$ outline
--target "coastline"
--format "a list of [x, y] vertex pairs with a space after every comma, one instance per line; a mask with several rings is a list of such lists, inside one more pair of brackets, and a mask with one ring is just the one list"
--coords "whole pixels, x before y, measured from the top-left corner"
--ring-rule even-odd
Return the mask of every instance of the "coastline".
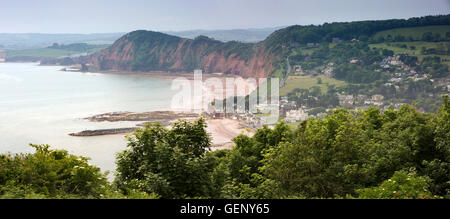
[[[143, 72], [121, 71], [114, 71], [108, 70], [110, 71], [87, 71], [89, 72], [75, 71], [81, 73], [91, 73], [106, 74], [124, 76], [142, 77], [149, 78], [154, 78], [172, 80], [179, 78], [184, 78], [190, 81], [194, 81], [194, 72], [175, 72], [157, 71]], [[238, 75], [233, 75], [221, 73], [202, 73], [202, 81], [204, 82], [211, 78], [216, 78], [221, 80], [225, 83], [225, 79], [230, 78], [237, 79], [242, 78], [245, 82], [248, 78], [243, 77]], [[250, 92], [254, 90], [256, 88], [252, 88]], [[246, 86], [250, 83], [244, 83]], [[65, 67], [70, 68], [70, 65]], [[60, 70], [64, 71], [64, 68]]]
[[[106, 121], [110, 122], [127, 121], [143, 121], [134, 127], [129, 127], [105, 129], [93, 130], [86, 130], [69, 134], [70, 136], [81, 137], [86, 137], [110, 135], [127, 135], [133, 133], [136, 129], [141, 128], [148, 122], [158, 122], [168, 127], [176, 121], [181, 119], [188, 120], [198, 119], [202, 115], [188, 112], [183, 113], [176, 110], [170, 110], [166, 111], [159, 111], [139, 113], [123, 112], [110, 112], [82, 119], [92, 122], [99, 122]], [[233, 145], [232, 139], [241, 134], [251, 136], [255, 133], [242, 121], [226, 118], [206, 118], [207, 130], [211, 135], [211, 150], [226, 149], [231, 149]], [[194, 82], [194, 73], [184, 72], [168, 72], [160, 71], [142, 72], [120, 71], [95, 71], [83, 72], [75, 69], [71, 72], [85, 73], [104, 74], [127, 76], [164, 79], [167, 80], [173, 80], [179, 78], [184, 78], [188, 80], [192, 83]], [[202, 80], [203, 82], [210, 78], [217, 78], [222, 81], [223, 85], [222, 91], [224, 98], [228, 98], [235, 94], [234, 87], [232, 91], [225, 87], [227, 78], [241, 78], [245, 80], [240, 81], [238, 86], [245, 86], [245, 95], [248, 95], [256, 89], [254, 85], [250, 84], [243, 78], [239, 76], [216, 73], [209, 73], [207, 74], [202, 74]], [[65, 66], [61, 71], [68, 71], [65, 69], [74, 69], [70, 66]], [[204, 87], [203, 90], [209, 90]]]
[[[211, 150], [231, 149], [234, 145], [232, 139], [236, 137], [241, 134], [246, 135], [250, 137], [254, 135], [254, 131], [245, 126], [241, 121], [225, 118], [219, 119], [204, 119], [207, 125], [206, 130], [211, 136]], [[136, 125], [136, 127], [124, 128], [99, 129], [97, 130], [86, 130], [79, 132], [67, 134], [70, 136], [75, 137], [91, 137], [100, 136], [121, 135], [125, 136], [131, 134], [137, 130], [137, 129], [142, 128], [145, 123]], [[170, 124], [162, 124], [169, 128], [174, 121]], [[196, 118], [189, 118], [185, 120], [192, 120], [200, 118], [200, 116]]]
[[192, 121], [203, 117], [207, 125], [206, 131], [211, 135], [211, 150], [227, 149], [231, 149], [233, 145], [232, 139], [242, 134], [252, 137], [254, 133], [245, 122], [234, 119], [226, 118], [206, 118], [199, 114], [189, 113], [177, 113], [170, 111], [156, 111], [152, 112], [141, 113], [119, 112], [115, 112], [102, 114], [82, 119], [92, 122], [106, 122], [137, 121], [142, 121], [134, 127], [114, 128], [109, 129], [87, 130], [67, 134], [73, 137], [91, 137], [98, 136], [121, 135], [126, 135], [130, 134], [149, 123], [154, 122], [158, 122], [168, 128], [177, 121], [182, 120]]

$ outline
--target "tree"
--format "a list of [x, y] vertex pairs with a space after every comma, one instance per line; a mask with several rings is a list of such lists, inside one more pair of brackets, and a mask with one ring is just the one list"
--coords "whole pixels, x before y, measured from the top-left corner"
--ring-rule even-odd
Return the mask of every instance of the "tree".
[[262, 174], [260, 170], [263, 164], [264, 154], [272, 148], [284, 141], [291, 141], [293, 134], [291, 130], [287, 124], [281, 122], [273, 129], [271, 129], [266, 126], [256, 131], [255, 135], [251, 138], [245, 135], [240, 135], [233, 139], [236, 146], [228, 153], [226, 159], [223, 159], [221, 165], [226, 166], [228, 169], [227, 184], [222, 187], [221, 198], [275, 198], [280, 197], [279, 187], [276, 181], [265, 178]]
[[424, 167], [422, 170], [422, 174], [430, 177], [432, 181], [430, 189], [434, 194], [448, 198], [450, 198], [450, 121], [450, 101], [447, 96], [443, 96], [443, 104], [438, 111], [431, 120], [431, 127], [433, 134], [435, 145], [435, 149], [441, 156], [422, 162]]
[[417, 112], [415, 108], [406, 105], [397, 110], [387, 110], [382, 113], [376, 108], [370, 108], [364, 112], [353, 113], [343, 110], [338, 110], [322, 119], [309, 120], [302, 123], [295, 132], [293, 140], [281, 141], [277, 147], [271, 147], [265, 154], [264, 164], [260, 169], [263, 176], [277, 184], [283, 197], [297, 196], [310, 198], [317, 197], [336, 197], [355, 196], [360, 189], [369, 188], [380, 185], [384, 181], [392, 178], [396, 172], [414, 170], [422, 184], [426, 184], [429, 193], [437, 196], [448, 197], [450, 189], [450, 162], [449, 135], [450, 131], [448, 114], [450, 107], [449, 101], [444, 97], [444, 105], [438, 113], [432, 115]]
[[209, 197], [212, 192], [212, 171], [217, 164], [217, 158], [206, 153], [210, 146], [210, 139], [205, 129], [206, 123], [202, 118], [192, 123], [185, 121], [180, 121], [174, 124], [170, 130], [163, 127], [158, 123], [153, 123], [149, 124], [142, 129], [137, 130], [133, 135], [128, 138], [128, 149], [118, 155], [117, 160], [117, 170], [118, 174], [116, 182], [119, 188], [126, 192], [128, 188], [132, 188], [143, 191], [149, 194], [156, 194], [163, 198]]
[[265, 165], [261, 168], [263, 173], [269, 178], [278, 182], [285, 196], [324, 197], [333, 197], [337, 195], [341, 196], [354, 193], [355, 188], [364, 187], [367, 183], [371, 181], [371, 174], [364, 169], [364, 163], [367, 163], [369, 154], [368, 148], [364, 147], [365, 141], [363, 130], [362, 123], [354, 118], [350, 113], [344, 110], [339, 110], [324, 119], [310, 120], [302, 124], [297, 130], [293, 141], [289, 142], [284, 142], [266, 154]]
[[395, 53], [391, 50], [385, 49], [382, 50], [382, 55], [385, 56], [393, 56], [394, 54]]
[[109, 183], [107, 182], [106, 175], [100, 172], [100, 168], [90, 165], [87, 158], [70, 155], [67, 151], [61, 150], [51, 150], [49, 145], [30, 145], [36, 149], [35, 154], [18, 154], [14, 156], [7, 154], [0, 155], [0, 196], [8, 198], [99, 198], [103, 197], [109, 187]]
[[391, 179], [384, 181], [380, 186], [376, 187], [357, 190], [360, 199], [427, 199], [434, 198], [428, 187], [430, 180], [424, 177], [418, 176], [413, 172], [409, 173], [398, 171], [400, 172], [395, 172]]

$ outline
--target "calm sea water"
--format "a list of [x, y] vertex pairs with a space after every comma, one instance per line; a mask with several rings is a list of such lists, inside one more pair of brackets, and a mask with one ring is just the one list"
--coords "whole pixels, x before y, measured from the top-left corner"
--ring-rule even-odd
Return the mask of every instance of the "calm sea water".
[[61, 67], [49, 66], [39, 66], [35, 63], [0, 63], [0, 153], [10, 152], [14, 153], [33, 152], [33, 148], [29, 147], [28, 143], [39, 144], [48, 144], [57, 149], [64, 149], [74, 154], [90, 157], [92, 164], [100, 166], [104, 170], [115, 170], [115, 153], [126, 149], [126, 142], [123, 135], [91, 137], [72, 137], [67, 134], [90, 129], [133, 127], [136, 123], [130, 122], [109, 123], [111, 122], [94, 123], [81, 119], [90, 116], [102, 113], [121, 111], [143, 112], [169, 109], [171, 97], [177, 92], [170, 89], [171, 80], [134, 76], [89, 73], [67, 72], [60, 71]]

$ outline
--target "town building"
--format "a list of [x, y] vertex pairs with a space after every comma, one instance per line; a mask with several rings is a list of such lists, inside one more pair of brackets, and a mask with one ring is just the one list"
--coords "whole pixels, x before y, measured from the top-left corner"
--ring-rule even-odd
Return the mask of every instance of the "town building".
[[348, 104], [349, 105], [353, 105], [354, 103], [354, 99], [353, 95], [338, 95], [338, 97], [340, 105], [344, 105]]
[[306, 112], [301, 108], [297, 110], [291, 110], [286, 113], [286, 116], [285, 121], [288, 123], [293, 123], [301, 121], [304, 121], [308, 119], [309, 117], [308, 113]]
[[304, 72], [301, 66], [302, 65], [295, 65], [294, 68], [295, 74], [298, 75], [304, 75]]
[[373, 95], [372, 97], [372, 101], [374, 105], [379, 106], [383, 105], [384, 96], [382, 95]]

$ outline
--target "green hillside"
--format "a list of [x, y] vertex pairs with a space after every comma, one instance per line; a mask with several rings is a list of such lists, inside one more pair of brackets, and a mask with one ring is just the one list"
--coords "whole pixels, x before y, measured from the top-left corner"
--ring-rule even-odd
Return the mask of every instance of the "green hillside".
[[374, 35], [374, 38], [384, 37], [386, 40], [389, 36], [394, 39], [396, 38], [394, 37], [402, 36], [407, 40], [421, 41], [425, 33], [432, 33], [432, 36], [439, 34], [442, 39], [450, 39], [450, 25], [434, 25], [432, 26], [417, 27], [409, 28], [398, 28], [379, 32]]
[[280, 94], [281, 96], [285, 96], [287, 95], [296, 89], [309, 89], [315, 86], [316, 86], [320, 87], [322, 92], [325, 93], [327, 92], [327, 85], [333, 85], [337, 87], [341, 87], [347, 84], [343, 81], [338, 80], [324, 76], [319, 76], [315, 77], [309, 76], [289, 76], [286, 82], [285, 86], [280, 89]]
[[[402, 20], [370, 21], [326, 24], [318, 26], [294, 26], [278, 31], [264, 42], [272, 46], [271, 52], [280, 54], [282, 62], [278, 64], [272, 76], [283, 77], [284, 85], [280, 90], [280, 95], [285, 96], [299, 105], [306, 106], [315, 110], [335, 107], [341, 105], [340, 101], [336, 99], [336, 93], [357, 96], [361, 95], [369, 97], [378, 94], [383, 95], [385, 103], [415, 103], [426, 111], [431, 112], [435, 111], [439, 101], [437, 97], [446, 92], [445, 81], [449, 81], [450, 55], [450, 25], [449, 16], [441, 16]], [[286, 71], [287, 57], [292, 68], [287, 76]], [[320, 84], [317, 77], [323, 78]]]
[[46, 48], [42, 48], [40, 49], [19, 50], [8, 51], [8, 56], [7, 56], [9, 59], [17, 57], [37, 57], [54, 58], [58, 58], [64, 56], [70, 56], [76, 54], [80, 53], [79, 52], [68, 50], [54, 49]]
[[372, 44], [368, 45], [372, 48], [392, 50], [395, 54], [407, 54], [411, 56], [416, 56], [421, 63], [426, 57], [432, 57], [436, 56], [441, 58], [442, 62], [446, 64], [450, 67], [450, 54], [448, 53], [450, 46], [450, 42], [428, 42], [419, 41], [415, 42], [402, 42], [386, 43]]
[[59, 58], [67, 56], [80, 55], [93, 53], [101, 50], [107, 47], [109, 45], [92, 45], [81, 43], [79, 44], [60, 45], [56, 44], [52, 46], [44, 48], [33, 49], [19, 50], [11, 50], [7, 51], [7, 60], [12, 61], [31, 60], [43, 58]]

